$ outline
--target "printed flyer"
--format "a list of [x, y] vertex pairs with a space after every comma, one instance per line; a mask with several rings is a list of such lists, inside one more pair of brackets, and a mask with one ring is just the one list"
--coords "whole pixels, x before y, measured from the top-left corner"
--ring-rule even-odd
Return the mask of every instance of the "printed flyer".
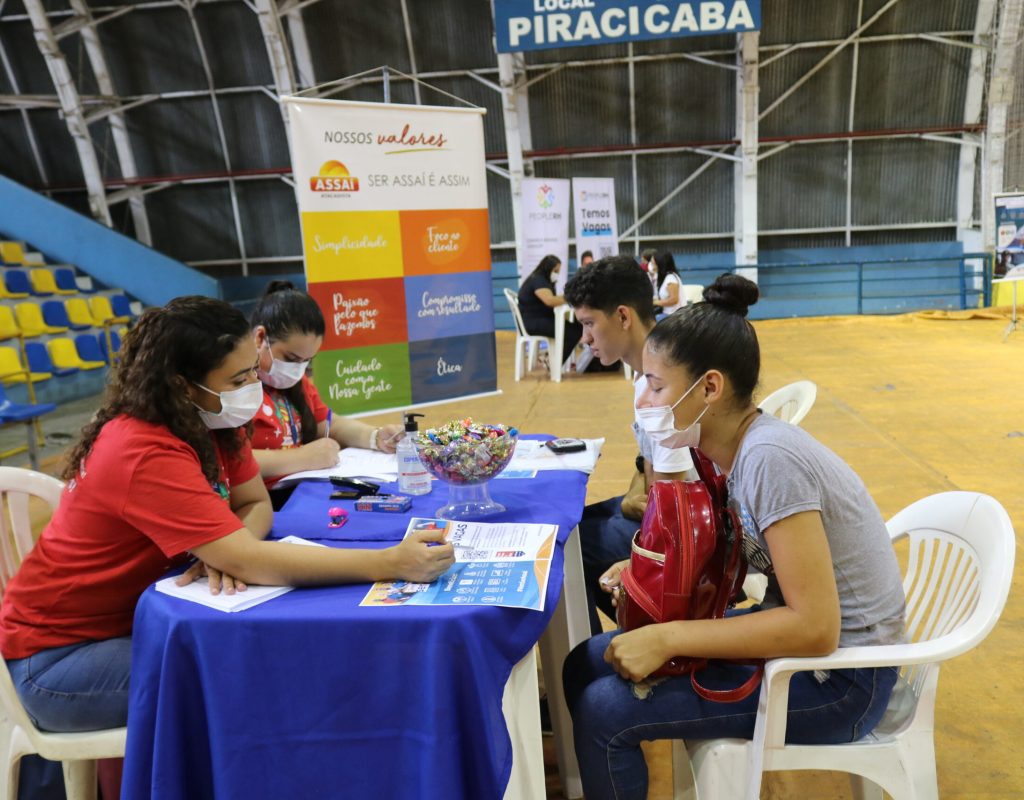
[[493, 605], [543, 610], [557, 530], [556, 525], [512, 523], [483, 523], [425, 518], [412, 518], [405, 534], [422, 530], [445, 531], [445, 539], [455, 545], [456, 564], [431, 584], [400, 581], [375, 583], [360, 605], [365, 606], [432, 605]]
[[313, 362], [314, 382], [325, 404], [344, 415], [405, 408], [497, 391], [496, 360], [482, 110], [284, 97], [282, 101], [288, 117], [296, 191], [301, 221], [308, 293], [318, 302], [327, 324], [322, 350]]

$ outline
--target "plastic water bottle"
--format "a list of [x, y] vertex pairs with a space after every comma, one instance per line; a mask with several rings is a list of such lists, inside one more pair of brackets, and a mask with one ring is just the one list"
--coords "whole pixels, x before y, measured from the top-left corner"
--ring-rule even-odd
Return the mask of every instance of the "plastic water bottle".
[[421, 495], [429, 493], [432, 489], [432, 483], [430, 475], [420, 460], [413, 440], [418, 432], [417, 416], [422, 418], [423, 414], [405, 413], [404, 418], [405, 436], [401, 439], [396, 449], [396, 454], [398, 462], [398, 483], [400, 493], [406, 495]]

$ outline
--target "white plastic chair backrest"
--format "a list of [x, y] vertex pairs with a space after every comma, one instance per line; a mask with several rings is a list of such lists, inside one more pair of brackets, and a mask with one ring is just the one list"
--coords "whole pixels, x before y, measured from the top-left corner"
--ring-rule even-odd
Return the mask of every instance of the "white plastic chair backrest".
[[701, 285], [691, 285], [683, 284], [680, 289], [681, 297], [687, 304], [699, 303], [703, 301], [703, 291], [704, 287]]
[[[64, 484], [57, 479], [45, 474], [25, 469], [0, 466], [0, 564], [0, 586], [5, 586], [34, 544], [29, 511], [29, 496], [39, 497], [49, 504], [51, 511], [57, 508]], [[0, 657], [0, 698], [5, 714], [32, 739], [37, 730], [25, 712], [18, 697], [4, 660]]]
[[761, 410], [797, 426], [807, 414], [813, 406], [816, 398], [816, 384], [810, 381], [802, 380], [784, 386], [764, 398], [758, 406]]
[[908, 642], [938, 645], [935, 659], [923, 664], [905, 666], [901, 673], [918, 698], [939, 661], [954, 657], [973, 648], [992, 630], [1003, 609], [1012, 583], [1016, 536], [1006, 510], [991, 496], [972, 492], [947, 492], [927, 497], [905, 508], [886, 524], [893, 542], [909, 537], [910, 551], [904, 582], [906, 601], [906, 629]]
[[0, 589], [6, 585], [34, 544], [29, 511], [29, 496], [37, 496], [49, 504], [52, 512], [57, 506], [64, 484], [55, 478], [32, 470], [10, 467], [0, 467]]
[[508, 302], [512, 313], [517, 333], [520, 337], [524, 338], [529, 336], [525, 328], [525, 324], [522, 318], [518, 303], [518, 297], [511, 289], [505, 288], [503, 291]]

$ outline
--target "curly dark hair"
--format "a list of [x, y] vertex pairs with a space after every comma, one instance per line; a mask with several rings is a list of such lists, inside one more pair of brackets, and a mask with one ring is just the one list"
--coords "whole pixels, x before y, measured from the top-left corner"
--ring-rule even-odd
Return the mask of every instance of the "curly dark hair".
[[[251, 315], [250, 322], [252, 328], [259, 326], [265, 327], [268, 339], [272, 342], [282, 340], [295, 333], [306, 334], [323, 337], [325, 333], [325, 322], [322, 312], [314, 299], [306, 293], [296, 290], [291, 282], [282, 280], [270, 281], [264, 293]], [[275, 390], [288, 399], [300, 416], [302, 445], [317, 439], [317, 425], [301, 381], [290, 388]]]
[[[165, 307], [146, 310], [125, 336], [118, 365], [112, 371], [104, 402], [90, 423], [83, 428], [81, 438], [70, 452], [62, 476], [65, 481], [74, 478], [105, 424], [121, 414], [167, 427], [171, 433], [192, 447], [198, 455], [204, 475], [211, 483], [218, 480], [219, 470], [211, 432], [205, 425], [187, 393], [186, 384], [202, 383], [209, 372], [217, 368], [242, 340], [251, 335], [247, 320], [241, 312], [222, 301], [200, 296], [187, 296], [171, 300]], [[236, 456], [244, 441], [235, 428], [213, 431], [221, 450], [229, 456]]]

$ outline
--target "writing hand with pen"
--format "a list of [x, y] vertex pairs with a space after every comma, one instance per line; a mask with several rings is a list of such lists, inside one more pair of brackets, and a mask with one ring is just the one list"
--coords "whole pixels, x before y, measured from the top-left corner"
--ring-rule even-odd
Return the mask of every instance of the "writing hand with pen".
[[377, 450], [386, 453], [394, 453], [399, 442], [405, 434], [404, 426], [397, 424], [392, 424], [376, 429], [373, 444]]

